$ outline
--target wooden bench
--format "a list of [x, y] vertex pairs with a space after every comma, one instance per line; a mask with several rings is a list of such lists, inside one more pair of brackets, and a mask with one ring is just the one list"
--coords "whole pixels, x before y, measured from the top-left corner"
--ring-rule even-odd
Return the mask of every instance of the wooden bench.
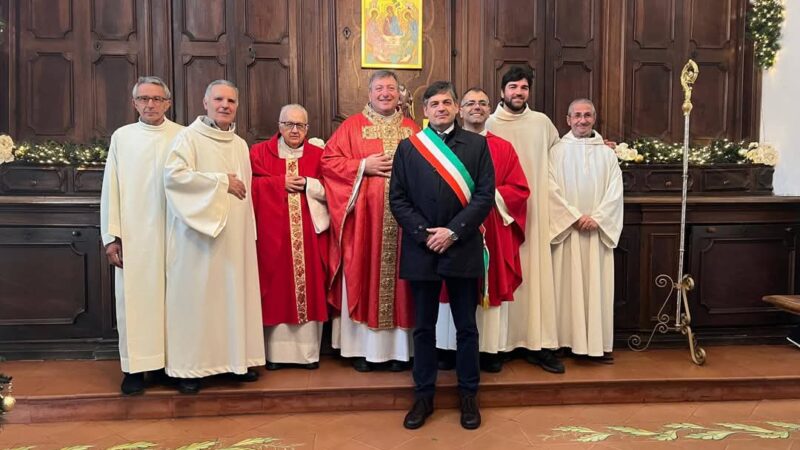
[[796, 315], [800, 315], [800, 295], [769, 295], [763, 297], [762, 300], [773, 305], [778, 308]]

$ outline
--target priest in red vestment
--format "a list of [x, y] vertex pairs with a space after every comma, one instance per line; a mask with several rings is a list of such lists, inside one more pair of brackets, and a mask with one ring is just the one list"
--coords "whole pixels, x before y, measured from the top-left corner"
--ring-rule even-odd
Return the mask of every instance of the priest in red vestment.
[[[479, 347], [481, 354], [481, 370], [498, 373], [502, 368], [502, 360], [498, 354], [500, 350], [500, 338], [506, 330], [508, 313], [506, 302], [513, 301], [513, 294], [522, 281], [522, 274], [519, 249], [525, 238], [524, 234], [527, 208], [527, 200], [530, 194], [529, 186], [515, 150], [511, 143], [485, 130], [484, 125], [491, 112], [488, 95], [481, 88], [472, 88], [465, 93], [461, 102], [460, 114], [464, 129], [486, 136], [495, 171], [495, 204], [484, 223], [486, 244], [490, 255], [488, 275], [489, 308], [479, 308], [477, 320], [479, 332]], [[437, 347], [444, 350], [455, 350], [456, 334], [449, 306], [442, 303], [439, 310], [439, 319], [437, 323]], [[454, 363], [454, 354], [445, 352], [440, 363], [441, 368], [450, 368]]]
[[342, 356], [355, 358], [354, 369], [361, 371], [371, 371], [375, 363], [390, 362], [390, 370], [403, 370], [411, 355], [411, 341], [410, 330], [413, 326], [412, 301], [406, 283], [398, 278], [398, 258], [400, 233], [396, 222], [389, 209], [388, 190], [393, 156], [399, 142], [419, 130], [417, 125], [398, 111], [399, 92], [397, 76], [389, 71], [377, 71], [369, 79], [369, 102], [362, 112], [346, 119], [329, 139], [322, 157], [322, 173], [331, 219], [330, 274], [330, 302], [341, 315], [332, 322], [332, 346], [341, 350]]
[[267, 369], [276, 370], [289, 363], [313, 370], [318, 367], [323, 322], [327, 320], [326, 285], [327, 231], [329, 224], [329, 217], [325, 203], [325, 191], [320, 181], [321, 175], [320, 160], [323, 150], [305, 141], [309, 125], [307, 111], [301, 105], [291, 104], [281, 108], [278, 133], [269, 140], [252, 146], [250, 155], [253, 172], [252, 191], [257, 229], [257, 244], [267, 365]]

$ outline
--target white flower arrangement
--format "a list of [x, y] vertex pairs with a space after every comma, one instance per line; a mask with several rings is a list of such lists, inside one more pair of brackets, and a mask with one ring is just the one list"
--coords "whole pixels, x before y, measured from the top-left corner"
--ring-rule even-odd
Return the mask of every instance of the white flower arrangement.
[[770, 166], [775, 166], [778, 162], [779, 159], [777, 150], [771, 144], [761, 144], [754, 142], [749, 145], [747, 150], [744, 155], [747, 160], [757, 164], [762, 164]]
[[3, 134], [5, 135], [0, 135], [0, 164], [7, 163], [14, 161], [14, 144], [13, 140], [10, 136]]
[[618, 159], [622, 161], [631, 162], [640, 162], [643, 160], [643, 156], [639, 154], [637, 150], [631, 147], [626, 143], [619, 143], [614, 150], [614, 151]]
[[313, 145], [322, 148], [324, 148], [325, 144], [325, 141], [320, 138], [316, 137], [315, 137], [308, 139], [308, 142]]

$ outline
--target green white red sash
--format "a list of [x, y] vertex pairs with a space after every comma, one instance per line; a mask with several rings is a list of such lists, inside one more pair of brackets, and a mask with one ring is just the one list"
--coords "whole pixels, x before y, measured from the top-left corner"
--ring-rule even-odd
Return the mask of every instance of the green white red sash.
[[[452, 190], [461, 203], [463, 208], [467, 206], [475, 189], [474, 181], [463, 163], [434, 131], [430, 128], [426, 128], [416, 134], [409, 137], [410, 142], [423, 158], [431, 164], [446, 183]], [[483, 242], [484, 275], [482, 304], [486, 309], [489, 305], [488, 290], [488, 281], [489, 254], [484, 237]], [[481, 224], [480, 229], [481, 235], [485, 236], [485, 228]]]

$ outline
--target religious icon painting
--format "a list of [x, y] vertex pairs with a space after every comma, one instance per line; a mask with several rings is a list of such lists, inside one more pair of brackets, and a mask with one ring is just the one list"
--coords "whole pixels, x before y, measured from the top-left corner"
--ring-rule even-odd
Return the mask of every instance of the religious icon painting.
[[361, 67], [366, 68], [422, 69], [422, 0], [361, 0]]

